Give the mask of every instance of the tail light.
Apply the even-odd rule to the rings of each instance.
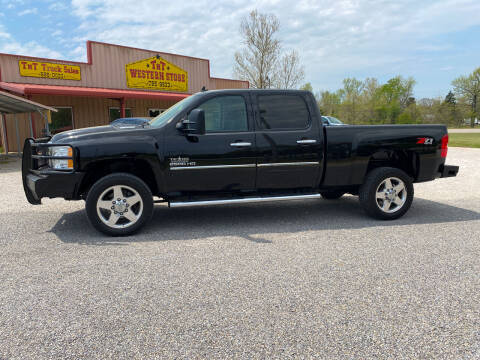
[[[449,139],[448,134],[446,135],[444,135],[441,140],[441,156],[442,158],[446,158],[447,157],[448,147],[448,141]]]

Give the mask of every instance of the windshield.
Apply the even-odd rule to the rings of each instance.
[[[196,100],[198,93],[188,97],[175,104],[162,113],[157,116],[151,120],[150,120],[149,124],[154,127],[159,127],[165,124],[185,109],[190,106],[190,104]]]

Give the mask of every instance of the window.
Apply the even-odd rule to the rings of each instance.
[[[55,134],[63,131],[72,130],[73,128],[73,112],[71,107],[54,107],[59,111],[55,112],[51,112],[51,115],[49,125],[49,129],[51,134]]]
[[[258,102],[260,114],[260,124],[263,129],[304,129],[308,127],[310,118],[306,103],[302,97],[297,95],[262,95],[258,97]]]
[[[110,107],[109,110],[109,118],[110,122],[111,122],[119,118],[121,118],[120,108],[116,107]],[[132,117],[132,111],[130,108],[126,108],[125,111],[125,117]]]
[[[190,105],[196,101],[200,93],[197,93],[186,98],[178,102],[150,121],[150,125],[155,126],[153,127],[158,127],[162,126],[180,114],[185,110],[190,107]]]
[[[248,131],[248,126],[246,106],[243,96],[220,96],[206,101],[197,108],[204,109],[205,115],[205,124],[206,132]]]
[[[165,111],[165,109],[154,108],[150,108],[149,110],[148,108],[148,117],[155,117],[159,115]]]

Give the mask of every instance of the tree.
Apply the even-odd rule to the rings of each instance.
[[[319,108],[322,115],[333,116],[339,116],[339,112],[341,101],[341,95],[340,91],[335,92],[335,93],[327,91],[322,91],[320,94],[320,99],[318,103]]]
[[[367,78],[363,81],[364,85],[361,100],[362,105],[363,103],[363,110],[361,122],[365,123],[374,123],[378,122],[376,114],[376,109],[379,105],[380,98],[379,93],[380,86],[376,78]]]
[[[310,82],[308,82],[306,83],[300,87],[300,91],[301,90],[309,91],[313,93],[313,88]]]
[[[453,92],[451,91],[449,91],[445,98],[444,102],[452,105],[456,105],[457,101]]]
[[[240,33],[243,39],[244,48],[235,53],[234,76],[240,79],[249,81],[252,88],[268,88],[272,87],[284,89],[297,87],[304,78],[304,68],[300,61],[299,54],[294,50],[288,53],[282,55],[280,42],[276,37],[280,24],[278,18],[272,14],[262,14],[255,10],[241,21],[240,29]]]
[[[235,75],[241,79],[249,81],[252,88],[267,88],[271,86],[272,79],[274,79],[280,51],[280,41],[274,37],[279,28],[279,21],[275,15],[271,14],[260,14],[255,10],[242,20],[240,27],[240,31],[245,47],[240,51],[235,53],[235,65],[234,69]]]
[[[463,122],[463,118],[457,108],[457,100],[453,92],[449,91],[441,105],[442,111],[447,117],[445,124],[452,126],[461,126]]]
[[[343,80],[343,93],[344,97],[343,106],[345,108],[347,117],[346,121],[351,124],[354,124],[357,119],[357,110],[360,99],[361,94],[364,88],[364,83],[356,78],[347,78]]]
[[[400,114],[410,105],[413,92],[413,88],[415,84],[415,80],[412,78],[405,79],[400,76],[398,76],[386,81],[388,82],[380,87],[380,94],[383,101],[382,105],[378,109],[380,114],[384,117],[384,120],[389,120],[390,124],[395,124]]]
[[[467,102],[471,105],[471,127],[474,127],[475,123],[475,120],[478,116],[478,107],[477,107],[480,96],[480,68],[478,68],[469,75],[465,76],[461,76],[457,78],[452,81],[452,85],[454,86],[454,90],[456,94],[465,98]]]
[[[300,62],[300,58],[298,54],[294,49],[291,52],[283,55],[279,62],[278,68],[275,74],[274,85],[276,88],[283,89],[295,88],[305,77],[303,65]]]

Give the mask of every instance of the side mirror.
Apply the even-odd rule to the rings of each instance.
[[[187,118],[177,123],[177,129],[186,133],[187,134],[205,134],[205,117],[203,109],[195,109],[190,112]]]

